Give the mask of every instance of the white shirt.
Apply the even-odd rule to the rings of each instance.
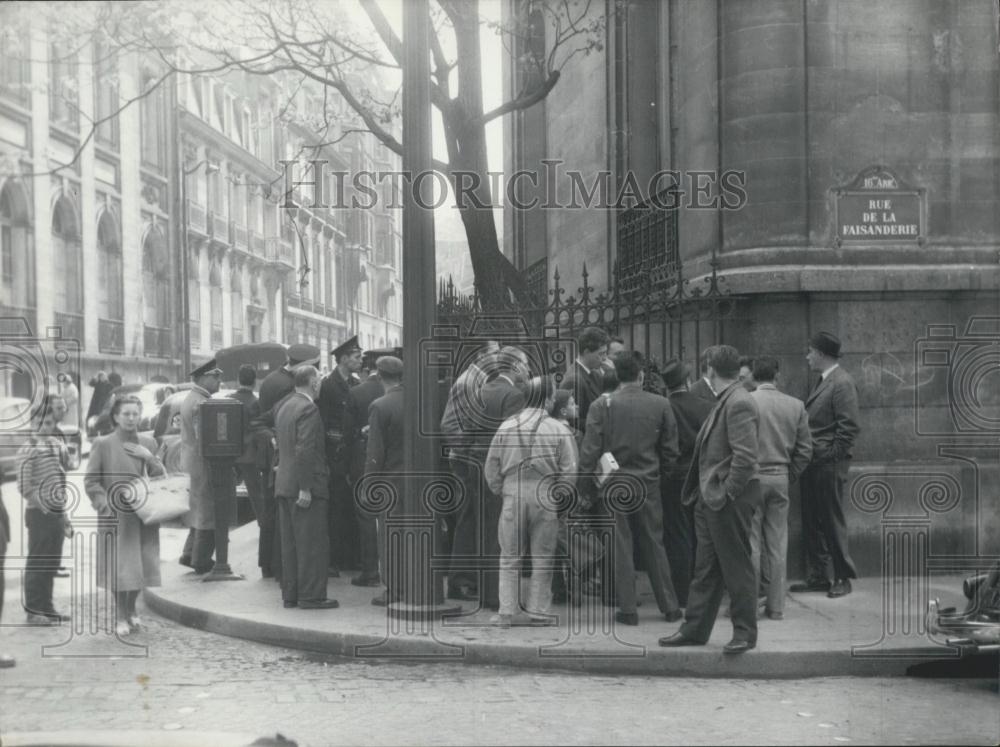
[[[840,366],[836,363],[821,373],[821,380],[825,380],[831,372]]]
[[[712,385],[710,379],[707,377],[703,377],[704,382],[706,383],[710,390],[711,391],[718,397],[718,393]]]
[[[592,373],[590,369],[585,365],[580,358],[576,358],[576,364],[580,366],[585,372],[588,376]]]

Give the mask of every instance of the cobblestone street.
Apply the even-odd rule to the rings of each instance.
[[[184,628],[145,614],[146,630],[133,640],[148,645],[147,658],[66,659],[40,656],[41,646],[64,640],[66,633],[57,629],[6,627],[0,637],[0,647],[18,657],[18,667],[0,672],[1,734],[38,731],[143,729],[175,732],[183,742],[183,732],[222,731],[267,735],[279,732],[304,744],[522,744],[677,743],[714,744],[949,743],[996,744],[1000,731],[995,679],[937,680],[924,679],[824,678],[809,680],[734,680],[588,676],[445,664],[367,663],[308,655]]]

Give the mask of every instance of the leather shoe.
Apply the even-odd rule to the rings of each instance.
[[[775,611],[765,611],[766,617],[771,620],[779,621],[784,619],[783,613]]]
[[[827,598],[839,598],[851,593],[852,589],[851,584],[849,579],[837,579],[827,593]]]
[[[665,613],[664,612],[664,616],[667,622],[676,622],[682,620],[684,616],[684,614],[682,610],[679,609],[671,612]]]
[[[733,639],[723,647],[723,653],[728,654],[741,654],[754,648],[757,643],[745,640]]]
[[[0,669],[12,668],[15,667],[16,663],[15,659],[13,657],[3,654],[5,655],[0,655]]]
[[[380,579],[376,576],[369,576],[361,575],[352,578],[351,583],[352,585],[362,587],[374,587],[382,585]]]
[[[638,626],[638,616],[636,612],[629,613],[620,611],[615,612],[615,621],[618,623],[630,626]]]
[[[706,644],[696,641],[687,637],[679,631],[671,635],[659,638],[657,643],[662,647],[673,647],[702,646]]]
[[[322,600],[319,600],[307,602],[299,602],[299,609],[331,609],[339,607],[339,602],[334,599],[326,599]]]
[[[298,605],[297,601],[291,600],[286,600],[282,602],[285,609],[296,608]]]
[[[824,579],[807,579],[806,581],[793,584],[789,587],[789,591],[794,593],[813,592],[825,592],[830,590],[831,586],[830,582]]]

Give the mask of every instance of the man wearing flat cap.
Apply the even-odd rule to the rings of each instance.
[[[181,427],[182,460],[190,479],[190,509],[188,520],[191,529],[180,560],[181,564],[191,567],[199,574],[211,571],[215,542],[214,530],[215,524],[214,497],[211,488],[209,462],[201,456],[199,412],[201,404],[219,390],[222,373],[213,359],[193,371],[190,375],[194,385],[183,401],[180,409]]]
[[[849,553],[846,522],[844,512],[844,489],[853,446],[860,430],[857,391],[853,379],[839,364],[841,344],[838,338],[827,332],[818,332],[810,340],[806,358],[811,370],[821,375],[805,403],[812,440],[812,459],[801,478],[803,532],[807,558],[807,576],[805,582],[790,586],[792,592],[826,591],[829,598],[839,598],[851,592],[850,579],[858,577]]]
[[[368,435],[366,450],[365,473],[402,473],[404,466],[403,460],[404,418],[403,361],[395,356],[381,356],[376,363],[376,375],[384,389],[384,395],[374,401],[369,408]],[[390,572],[389,563],[396,559],[388,557],[386,521],[387,516],[385,512],[375,516],[377,524],[377,545],[381,580],[386,589],[384,595],[374,598],[371,603],[381,606],[398,600],[398,572],[403,571],[397,567],[397,573]],[[394,479],[394,487],[401,500],[402,485],[400,480]]]
[[[339,568],[355,567],[358,553],[358,527],[354,511],[353,496],[348,480],[350,448],[348,441],[349,437],[345,427],[345,417],[350,389],[360,383],[357,375],[360,370],[362,361],[362,350],[355,335],[331,351],[336,366],[322,382],[318,403],[325,430],[327,455],[329,470],[329,498],[328,527],[330,552],[329,569],[330,576],[339,577]]]
[[[672,359],[665,364],[661,373],[677,426],[678,434],[679,458],[661,481],[661,495],[663,507],[663,540],[679,605],[686,608],[689,589],[693,571],[696,548],[693,507],[683,505],[681,494],[685,477],[690,466],[699,430],[713,408],[713,403],[689,391],[688,382],[690,368],[680,360]]]

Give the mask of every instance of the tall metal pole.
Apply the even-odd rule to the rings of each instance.
[[[187,175],[184,169],[183,151],[179,159],[181,207],[182,224],[180,228],[181,236],[181,275],[182,297],[181,349],[182,365],[181,380],[186,379],[191,370],[190,320],[189,277],[188,216],[186,181]]]
[[[404,323],[403,327],[404,367],[404,478],[402,485],[401,505],[389,517],[390,535],[389,552],[398,554],[389,564],[403,570],[399,588],[402,593],[402,604],[390,605],[390,613],[427,618],[443,611],[443,582],[431,572],[434,524],[433,516],[423,502],[423,491],[436,464],[434,439],[420,434],[420,423],[432,423],[438,418],[436,380],[422,369],[421,342],[430,338],[435,317],[436,282],[433,212],[418,203],[415,186],[429,187],[434,180],[415,177],[432,169],[432,129],[430,93],[429,0],[408,0],[403,5],[403,88],[402,111],[403,172],[410,174],[404,191],[403,226]],[[402,513],[403,523],[394,521]],[[429,194],[423,204],[432,202]]]

